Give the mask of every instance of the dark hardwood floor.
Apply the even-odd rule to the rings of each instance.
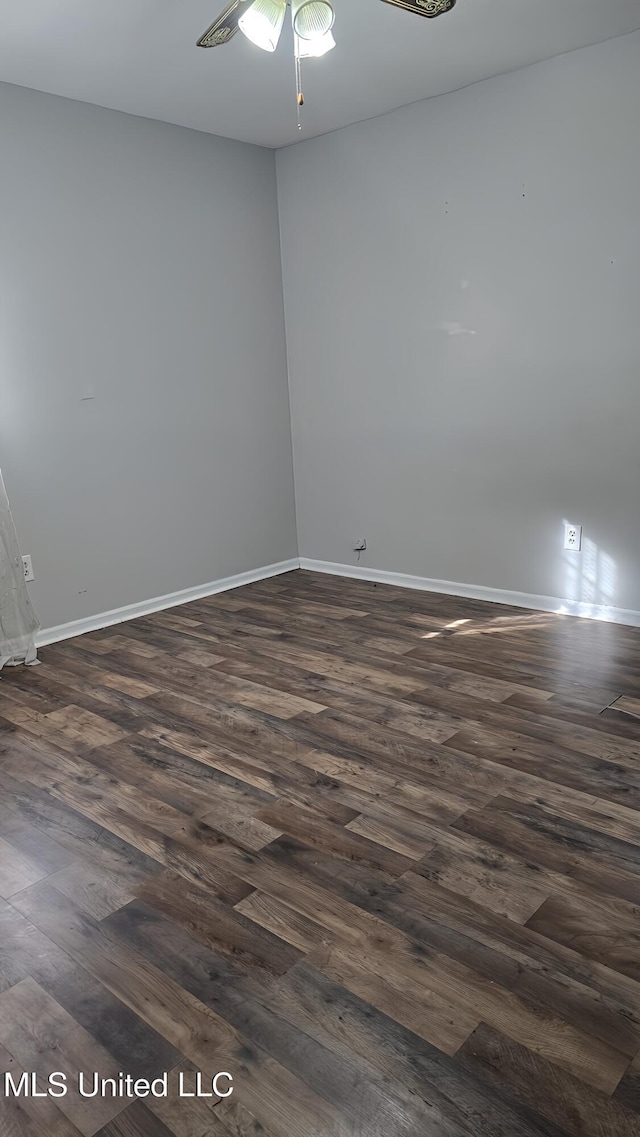
[[[0,1096],[0,1137],[514,1137],[640,1137],[640,633],[634,629],[294,571],[283,576],[42,649],[40,668],[5,670],[0,683],[0,1072],[36,1072],[39,1090],[53,1070],[68,1074],[70,1092],[62,1099]],[[78,1073],[153,1079],[170,1072],[166,1098],[81,1097],[74,1088]],[[231,1072],[235,1092],[228,1098],[178,1097],[179,1074],[192,1091],[196,1073]]]

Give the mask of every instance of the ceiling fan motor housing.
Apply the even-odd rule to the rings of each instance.
[[[292,0],[292,16],[294,31],[301,39],[310,40],[326,35],[332,28],[334,21],[334,12],[332,4],[329,0]]]

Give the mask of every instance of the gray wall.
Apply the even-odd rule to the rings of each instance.
[[[37,579],[30,592],[46,627],[276,562],[297,554],[274,158],[274,152],[14,87],[0,84],[0,458],[23,551],[32,554]]]
[[[277,160],[300,554],[305,557],[352,563],[352,538],[365,535],[370,545],[360,564],[409,574],[640,609],[640,151],[640,32],[279,151]],[[584,525],[584,554],[562,553],[564,519]]]

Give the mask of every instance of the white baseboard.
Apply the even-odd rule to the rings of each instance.
[[[40,631],[35,644],[39,647],[103,628],[186,603],[274,576],[299,568],[299,561],[297,557],[289,560],[270,565],[205,584],[186,589],[66,623]]]
[[[598,605],[554,597],[503,590],[482,586],[426,578],[370,568],[359,565],[348,565],[303,558],[298,561],[301,569],[420,590],[456,596],[529,609],[618,623],[633,626],[640,627],[640,611],[622,609],[611,606]]]
[[[595,605],[564,599],[420,577],[355,565],[342,564],[296,557],[285,561],[151,599],[41,630],[35,642],[39,647],[100,629],[281,574],[300,568],[311,571],[478,600],[541,611],[558,613],[640,627],[640,611],[620,609],[611,606]]]

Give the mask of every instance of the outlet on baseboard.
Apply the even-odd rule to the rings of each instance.
[[[26,582],[31,582],[35,580],[32,564],[31,555],[24,555],[22,559],[24,574],[24,578]]]
[[[570,551],[580,551],[582,542],[582,526],[569,523],[565,523],[565,532],[564,549]]]

